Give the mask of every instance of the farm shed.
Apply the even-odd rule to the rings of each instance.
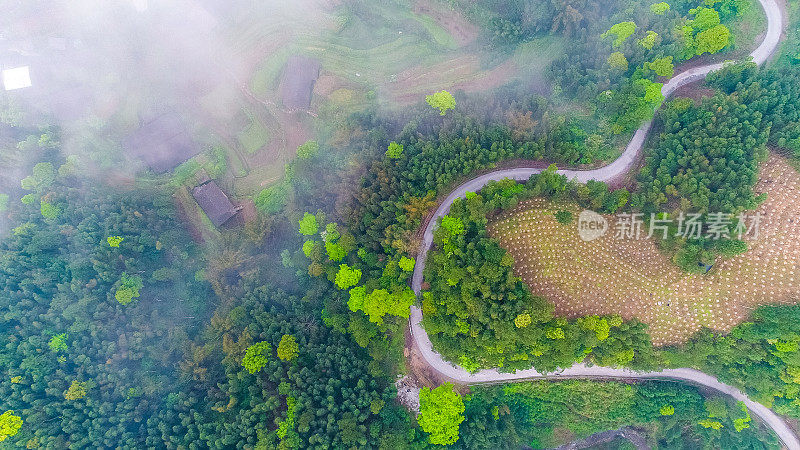
[[[164,173],[171,170],[199,153],[201,149],[191,138],[185,125],[177,113],[165,113],[147,122],[127,138],[124,144],[125,149],[130,153],[141,158],[155,173]]]
[[[287,109],[294,110],[307,110],[311,104],[312,92],[316,81],[319,76],[321,65],[316,59],[295,55],[288,60],[284,69],[281,84],[281,93],[284,105]]]
[[[2,80],[4,88],[7,91],[24,88],[32,86],[29,67],[27,66],[13,68],[2,70]]]
[[[216,227],[220,227],[233,217],[237,213],[239,209],[233,205],[227,196],[218,186],[214,181],[206,181],[193,189],[192,194],[198,204]]]

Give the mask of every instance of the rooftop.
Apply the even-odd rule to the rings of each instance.
[[[201,149],[190,136],[184,122],[177,113],[171,112],[160,115],[145,123],[126,139],[124,146],[130,153],[141,158],[154,172],[163,173],[171,170],[187,160],[200,153]]]
[[[304,110],[310,108],[313,88],[316,81],[319,76],[321,65],[316,59],[310,58],[304,56],[294,55],[287,62],[283,72],[283,76],[281,84],[281,93],[284,106],[290,109],[300,109]]]
[[[214,181],[207,181],[199,185],[192,190],[192,194],[198,204],[216,227],[219,227],[224,224],[236,214],[238,210],[230,201],[226,194],[218,187]]]

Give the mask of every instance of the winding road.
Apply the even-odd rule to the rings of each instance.
[[[606,379],[666,379],[677,380],[714,389],[744,403],[751,411],[773,430],[787,448],[794,450],[800,450],[800,439],[784,420],[767,407],[750,399],[740,390],[720,382],[714,377],[694,369],[684,368],[647,372],[635,372],[631,370],[576,364],[559,372],[542,374],[532,369],[503,374],[495,369],[470,373],[458,366],[444,360],[441,355],[434,351],[430,339],[421,324],[423,312],[417,307],[412,305],[410,319],[411,334],[423,358],[431,368],[445,377],[464,384],[489,383],[530,379],[556,379],[579,378]],[[419,295],[421,291],[425,262],[433,241],[433,232],[439,219],[446,215],[455,199],[464,197],[466,193],[478,191],[490,181],[497,181],[507,178],[523,181],[542,170],[535,168],[515,168],[491,172],[475,178],[459,186],[446,197],[427,224],[419,250],[412,280],[412,289]],[[637,162],[652,124],[650,120],[638,129],[620,157],[609,165],[594,170],[558,170],[561,174],[584,183],[590,180],[609,181],[624,176]],[[783,18],[781,10],[775,0],[759,0],[766,14],[768,25],[764,40],[750,55],[753,61],[761,65],[773,54],[779,43],[783,27]],[[662,92],[667,98],[681,86],[704,79],[706,75],[721,68],[723,64],[719,63],[689,69],[675,76],[662,87]]]

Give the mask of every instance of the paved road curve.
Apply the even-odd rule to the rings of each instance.
[[[495,369],[470,373],[458,366],[446,361],[434,351],[430,339],[421,325],[422,313],[418,307],[412,307],[410,321],[412,335],[423,357],[429,366],[446,377],[465,384],[516,381],[527,379],[554,379],[577,378],[669,379],[683,381],[717,390],[745,403],[748,408],[775,432],[788,449],[800,450],[800,439],[777,414],[759,403],[752,401],[738,389],[720,382],[714,377],[699,371],[687,368],[673,369],[651,372],[635,372],[628,370],[577,364],[558,373],[542,374],[532,369],[503,374]],[[412,279],[412,289],[420,294],[426,258],[433,241],[433,232],[439,218],[445,215],[455,199],[464,197],[466,193],[478,191],[489,182],[508,178],[523,181],[542,170],[534,168],[517,168],[495,171],[475,178],[463,184],[450,193],[435,212],[425,229]],[[612,163],[602,168],[584,171],[570,170],[558,171],[569,178],[584,182],[591,180],[608,181],[625,175],[636,163],[652,124],[648,121],[638,129],[620,157]],[[763,42],[751,54],[752,60],[759,64],[764,63],[775,50],[779,42],[783,26],[782,12],[774,0],[759,0],[766,14],[768,26]],[[713,64],[688,70],[677,75],[662,87],[662,93],[667,97],[680,87],[703,78],[709,73],[720,69],[723,64]]]

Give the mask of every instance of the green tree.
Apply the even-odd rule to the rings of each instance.
[[[459,437],[459,426],[464,420],[465,405],[461,396],[453,390],[453,384],[445,383],[432,390],[427,387],[422,388],[419,395],[420,403],[420,412],[417,420],[422,429],[429,434],[429,442],[436,445],[449,445],[455,443]]]
[[[68,346],[66,342],[66,337],[67,337],[66,333],[61,333],[52,337],[48,343],[48,345],[51,351],[56,353],[64,351],[64,352],[68,350]]]
[[[306,160],[311,158],[317,155],[319,150],[319,145],[317,141],[313,140],[309,140],[297,148],[297,157],[301,159]]]
[[[613,69],[623,71],[627,71],[628,67],[628,61],[624,54],[620,52],[612,52],[607,59],[607,62]]]
[[[532,320],[530,314],[526,313],[521,313],[523,314],[519,314],[514,320],[514,323],[517,328],[524,328],[528,326],[532,323]]]
[[[718,25],[697,34],[696,39],[696,54],[700,55],[707,52],[712,54],[716,53],[724,48],[729,44],[730,32],[726,26],[722,25]]]
[[[363,309],[371,321],[382,326],[384,316],[389,315],[408,318],[410,313],[410,307],[416,299],[416,295],[408,287],[398,292],[390,292],[384,289],[376,289],[369,293],[364,300]]]
[[[325,242],[325,249],[329,259],[332,261],[337,262],[342,260],[347,256],[347,252],[343,246],[338,243],[330,242]]]
[[[289,194],[292,188],[290,184],[284,181],[264,189],[257,194],[254,200],[256,207],[261,211],[268,214],[275,214],[279,212],[285,207],[289,200]]]
[[[319,243],[318,242],[313,240],[307,240],[303,243],[302,250],[305,255],[305,256],[310,258],[315,246]]]
[[[64,398],[67,400],[78,400],[84,398],[87,394],[87,383],[78,382],[77,380],[73,380],[71,384],[68,389],[64,393]]]
[[[348,308],[354,312],[361,310],[363,310],[366,297],[366,288],[363,286],[359,286],[351,289],[349,292]]]
[[[318,222],[316,217],[310,213],[306,212],[303,217],[299,222],[299,230],[300,234],[308,236],[314,235],[318,232],[319,228]]]
[[[35,165],[32,172],[33,174],[21,180],[21,187],[26,190],[40,190],[45,189],[51,186],[55,180],[55,176],[56,174],[52,164],[48,162],[42,162]]]
[[[710,8],[702,7],[690,10],[690,13],[695,15],[694,19],[687,21],[687,24],[697,31],[704,31],[712,28],[720,24],[720,17],[718,12],[714,9]]]
[[[621,22],[614,25],[607,31],[601,35],[601,37],[614,36],[613,46],[618,47],[624,43],[636,30],[636,24],[630,20],[625,22]]]
[[[658,2],[660,3],[655,3],[650,5],[650,11],[654,14],[659,15],[663,15],[668,11],[670,10],[670,6],[668,3],[664,2]]]
[[[41,199],[40,204],[40,211],[42,216],[46,219],[51,220],[57,218],[61,212],[59,207],[44,199]]]
[[[657,75],[665,77],[672,77],[674,73],[673,56],[666,56],[668,57],[658,58],[650,62],[646,62],[644,65],[645,69],[653,70]]]
[[[440,227],[448,233],[449,236],[452,236],[464,234],[464,225],[461,219],[456,217],[453,217],[449,215],[442,216]]]
[[[332,222],[325,225],[324,238],[325,242],[335,242],[340,239],[341,235],[338,229],[338,223]]]
[[[404,150],[404,146],[393,141],[389,143],[387,151],[385,153],[386,156],[391,159],[397,159],[401,158]]]
[[[573,212],[566,210],[560,210],[556,212],[555,211],[554,215],[556,219],[560,224],[564,225],[568,225],[572,223],[573,219]]]
[[[638,42],[641,46],[649,50],[651,50],[655,45],[659,34],[651,30],[649,30],[644,38],[640,39]]]
[[[14,410],[9,410],[0,415],[0,442],[5,441],[8,437],[12,437],[16,435],[22,427],[23,421],[21,417],[14,415]]]
[[[247,348],[244,356],[240,364],[250,373],[253,374],[260,370],[268,364],[272,349],[270,343],[266,341],[262,341],[252,345]]]
[[[4,193],[0,193],[0,213],[7,211],[9,202],[9,195]]]
[[[123,272],[119,282],[120,284],[115,293],[115,297],[118,302],[123,305],[126,305],[132,302],[133,300],[138,298],[140,294],[140,290],[143,286],[142,278],[137,275],[129,276],[127,273]]]
[[[335,277],[335,283],[338,288],[342,290],[346,290],[358,284],[362,275],[362,271],[358,269],[352,268],[346,264],[341,264],[338,272]]]
[[[294,336],[288,334],[284,334],[281,339],[278,346],[277,351],[277,356],[282,360],[289,362],[296,358],[299,352],[299,346]]]
[[[400,269],[406,272],[411,272],[414,270],[415,264],[415,259],[403,256],[398,263],[398,265]]]
[[[120,236],[111,236],[107,237],[107,242],[110,247],[114,248],[118,248],[123,240],[124,240],[124,238]]]
[[[455,98],[447,91],[444,90],[433,94],[426,96],[426,101],[432,108],[440,110],[440,115],[444,116],[447,112],[447,111],[455,108],[456,104]]]

